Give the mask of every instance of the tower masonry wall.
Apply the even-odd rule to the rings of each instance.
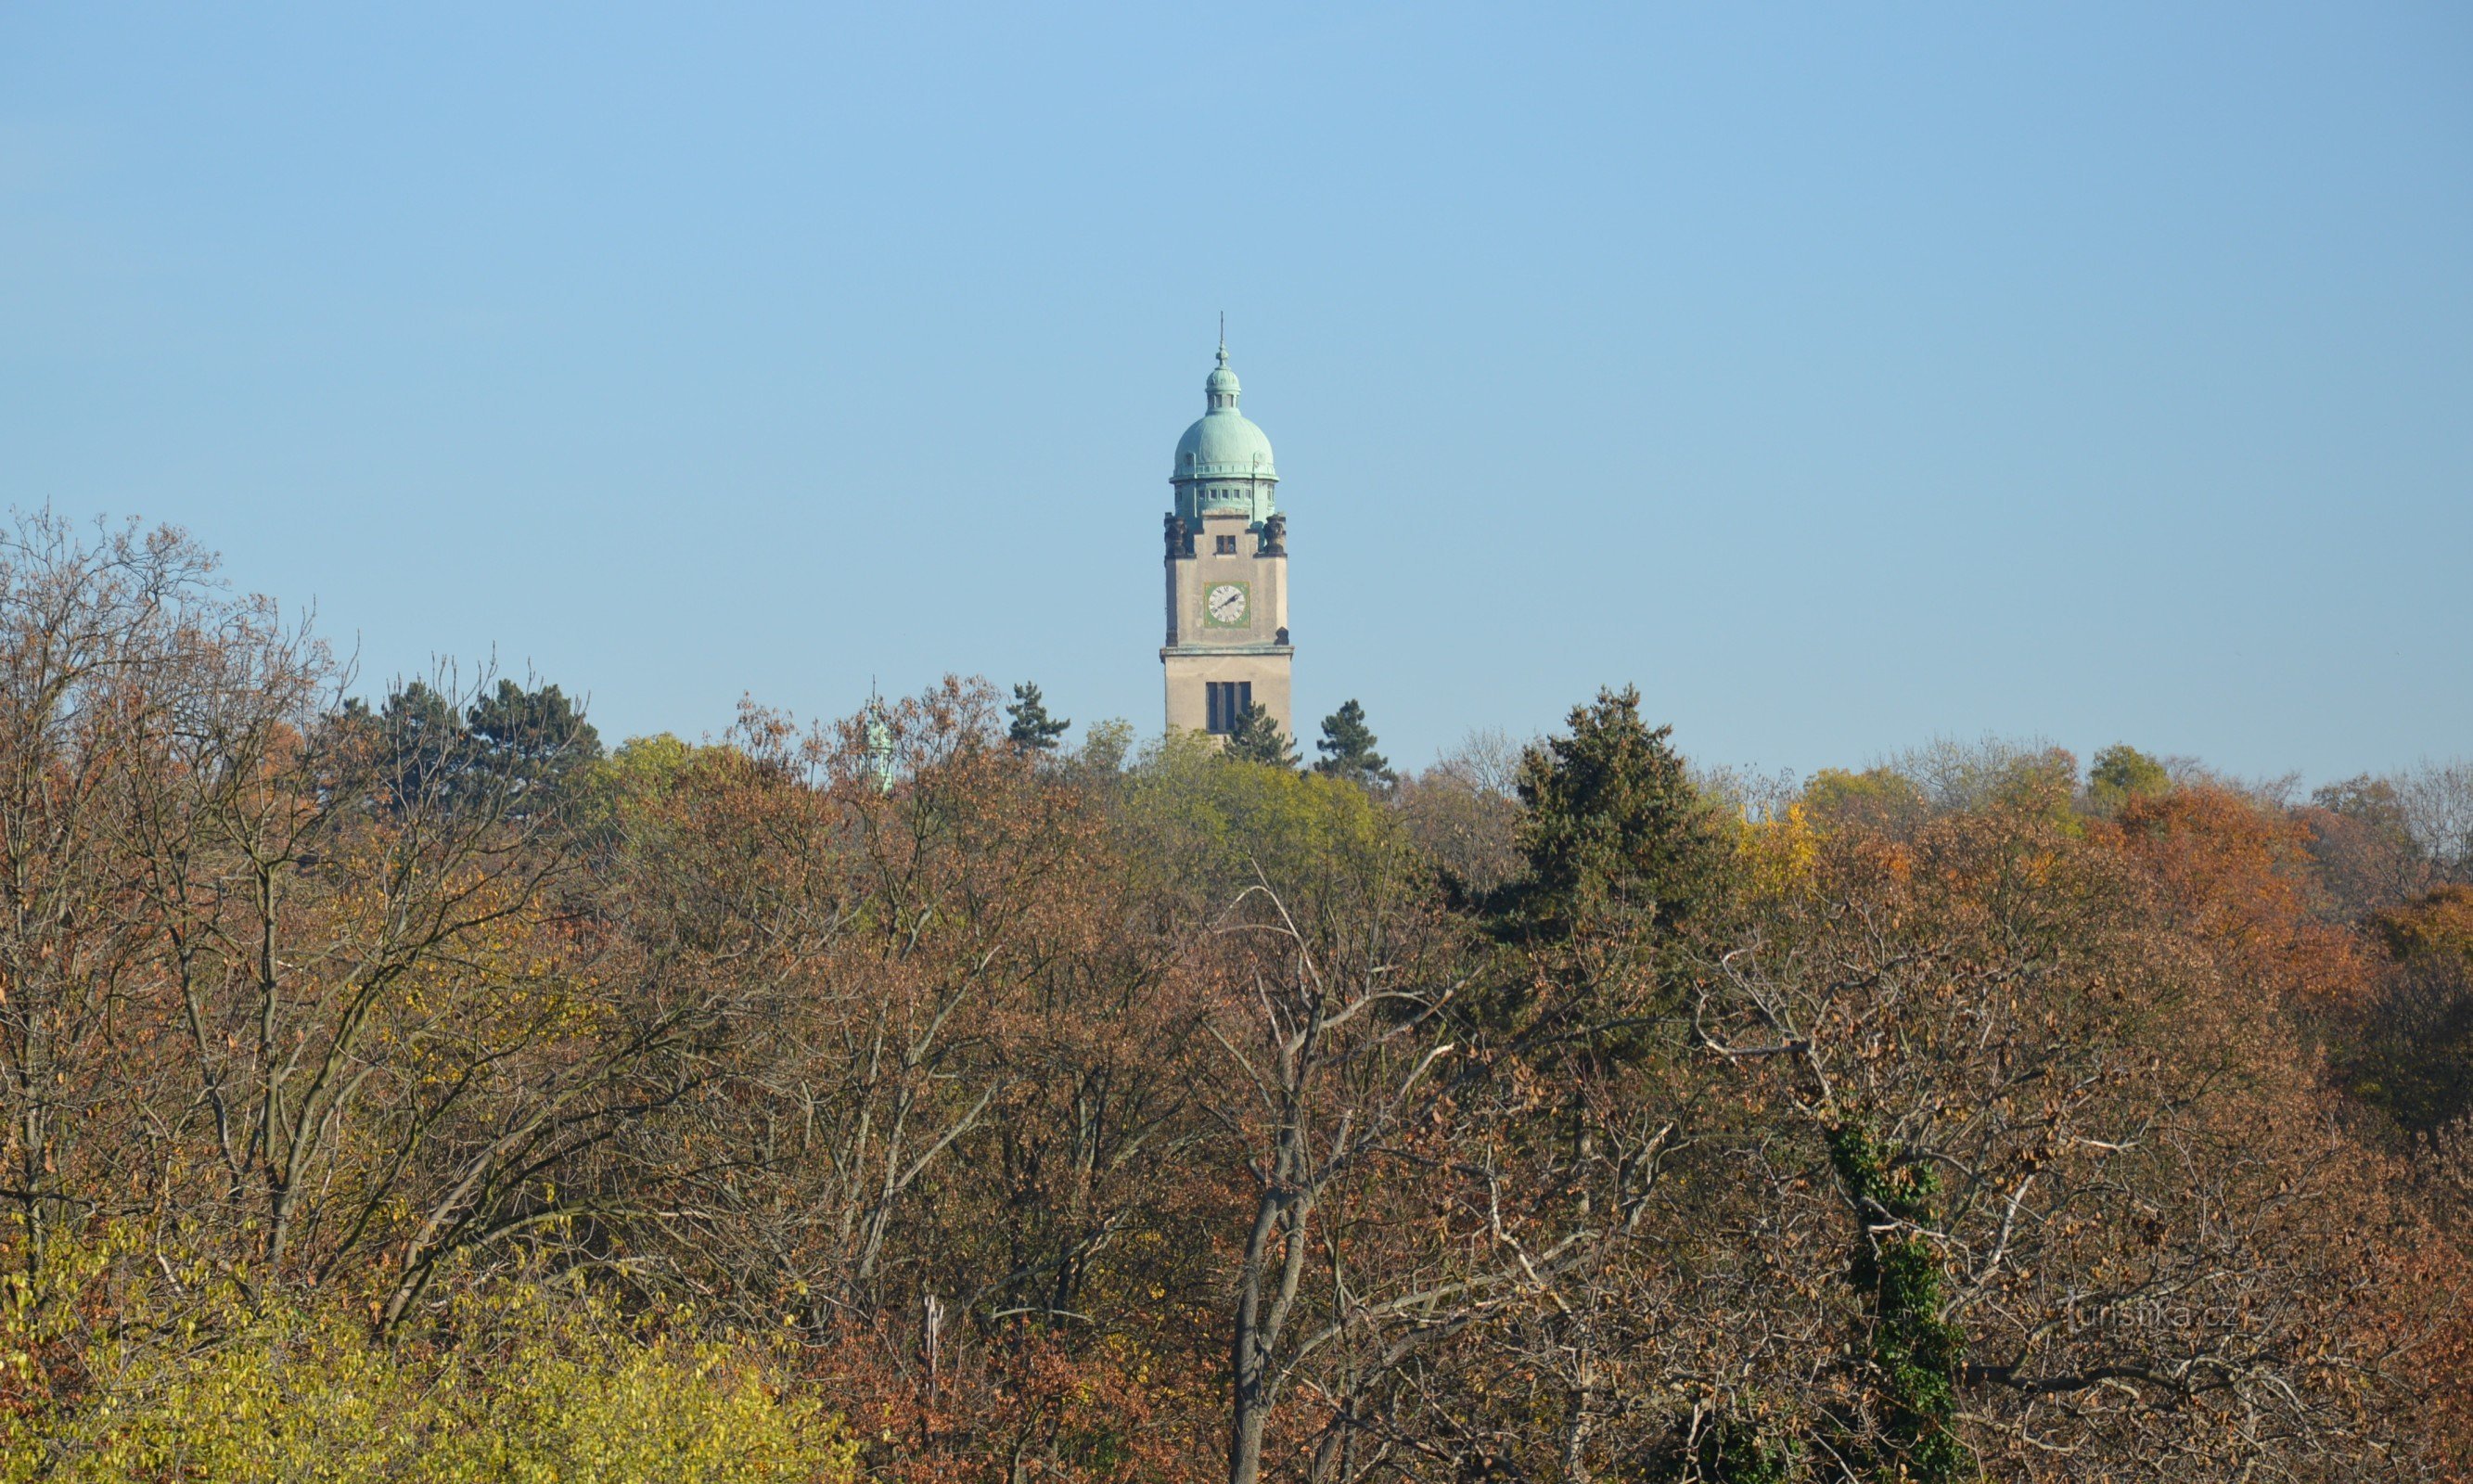
[[[1208,724],[1207,683],[1213,682],[1251,682],[1253,703],[1266,709],[1287,734],[1295,735],[1290,691],[1290,658],[1286,655],[1216,654],[1189,650],[1164,652],[1167,727],[1176,730],[1206,731]]]
[[[1241,512],[1206,515],[1191,539],[1193,556],[1168,559],[1169,645],[1277,644],[1287,624],[1286,557],[1261,555],[1260,535]],[[1211,622],[1208,606],[1212,590],[1231,584],[1241,585],[1247,591],[1245,620],[1241,627]],[[1230,555],[1217,554],[1221,538],[1232,539],[1236,549]]]
[[[1167,726],[1203,731],[1208,723],[1207,684],[1212,682],[1250,682],[1254,702],[1267,710],[1293,736],[1285,555],[1264,555],[1261,536],[1243,511],[1206,514],[1192,539],[1192,556],[1173,555],[1166,560],[1169,630],[1162,657],[1164,671]],[[1242,615],[1231,615],[1227,588],[1242,591]],[[1211,602],[1215,591],[1223,597],[1216,619]],[[1222,539],[1231,540],[1236,550],[1221,554]]]

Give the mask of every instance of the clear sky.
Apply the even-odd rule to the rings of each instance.
[[[1060,714],[1160,723],[1160,520],[1174,441],[1200,410],[1217,316],[1285,477],[1303,729],[1355,695],[1397,760],[1419,762],[1476,726],[1543,730],[1600,683],[1633,682],[1695,758],[1805,772],[1943,735],[2042,734],[2085,755],[2117,739],[2249,773],[2331,777],[2473,751],[2473,11],[2460,4],[1687,7],[534,5],[14,4],[0,11],[0,503],[179,522],[224,554],[236,584],[306,605],[375,679],[488,652],[588,696],[604,734],[718,731],[743,694],[811,716],[954,672],[1042,682]]]

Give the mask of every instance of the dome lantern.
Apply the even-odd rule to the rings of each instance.
[[[1229,367],[1227,349],[1223,338],[1217,350],[1217,366],[1206,379],[1206,395],[1207,411],[1235,411],[1237,407],[1240,389],[1238,379]]]
[[[1223,332],[1214,369],[1206,376],[1206,414],[1190,425],[1178,443],[1170,477],[1177,493],[1178,513],[1190,521],[1205,512],[1245,508],[1256,524],[1275,515],[1274,491],[1278,476],[1268,437],[1238,410],[1240,383],[1230,365]]]

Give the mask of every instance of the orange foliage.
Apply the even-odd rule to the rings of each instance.
[[[2171,920],[2225,953],[2261,1008],[2301,1011],[2356,1002],[2369,991],[2371,976],[2355,935],[2317,917],[2308,867],[2309,830],[2293,818],[2229,790],[2191,785],[2158,797],[2131,799],[2111,826],[2096,826],[2159,885]]]

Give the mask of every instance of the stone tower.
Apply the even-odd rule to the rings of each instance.
[[[1215,368],[1206,379],[1206,412],[1179,441],[1171,476],[1175,506],[1165,518],[1166,638],[1161,656],[1164,671],[1166,726],[1226,736],[1245,704],[1261,706],[1293,737],[1290,676],[1293,652],[1287,626],[1285,518],[1275,506],[1276,473],[1270,443],[1260,428],[1238,412],[1239,383],[1229,364],[1223,336]]]

